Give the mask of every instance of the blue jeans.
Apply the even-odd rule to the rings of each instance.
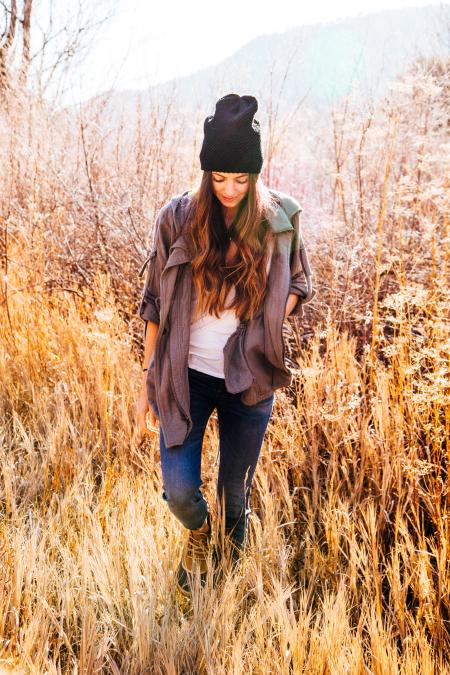
[[[220,456],[216,497],[223,504],[225,515],[225,532],[239,551],[245,546],[247,535],[247,516],[251,511],[249,504],[252,481],[265,433],[273,408],[274,394],[253,406],[247,406],[241,402],[239,393],[235,394],[228,393],[225,387],[225,380],[193,369],[187,368],[190,392],[190,412],[193,424],[191,432],[182,444],[171,448],[165,448],[163,435],[160,428],[160,455],[163,483],[162,496],[171,511],[187,529],[198,529],[204,521],[208,510],[208,503],[199,488],[203,484],[201,478],[201,457],[204,434],[209,417],[216,407],[219,427],[219,450]]]

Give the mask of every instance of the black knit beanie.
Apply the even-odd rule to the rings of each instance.
[[[263,162],[259,121],[253,118],[258,108],[258,103],[255,97],[250,95],[240,96],[236,94],[227,94],[216,102],[214,115],[207,116],[204,121],[204,138],[199,157],[202,171],[219,171],[227,173],[260,173]]]

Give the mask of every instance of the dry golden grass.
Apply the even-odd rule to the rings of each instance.
[[[196,593],[189,615],[174,594],[173,570],[181,552],[183,530],[163,504],[156,443],[138,441],[132,410],[140,370],[130,354],[129,330],[109,301],[111,293],[106,277],[100,277],[94,289],[98,304],[90,314],[68,296],[64,311],[27,293],[17,294],[9,306],[11,327],[3,321],[0,336],[2,506],[1,630],[3,655],[16,656],[29,672],[56,672],[60,662],[62,671],[102,672],[327,673],[442,673],[448,641],[449,594],[447,461],[449,424],[448,379],[442,376],[444,360],[433,359],[434,372],[377,363],[372,389],[368,390],[369,357],[355,359],[355,340],[326,326],[301,356],[294,405],[286,391],[279,391],[255,477],[250,518],[251,543],[239,573],[218,588]],[[213,418],[208,426],[203,460],[205,489],[211,504],[214,500],[216,429]],[[436,334],[433,346],[436,355],[448,353],[449,336]],[[413,364],[420,355],[409,353]],[[404,396],[413,383],[416,391]],[[403,381],[403,394],[395,384]]]
[[[278,392],[252,488],[249,547],[237,572],[216,588],[197,589],[189,607],[176,596],[173,577],[186,533],[163,503],[157,439],[140,439],[134,420],[134,403],[140,381],[141,324],[136,315],[140,284],[133,263],[143,249],[140,237],[157,206],[148,195],[158,194],[162,202],[175,177],[172,148],[157,147],[157,158],[144,156],[145,143],[122,147],[110,163],[103,162],[101,127],[88,124],[79,156],[66,119],[49,120],[46,112],[9,108],[3,119],[2,136],[10,120],[13,142],[2,146],[2,293],[0,304],[0,673],[198,673],[432,675],[450,672],[449,498],[450,348],[449,234],[438,120],[440,99],[431,85],[418,91],[417,78],[409,90],[410,106],[398,94],[384,120],[372,120],[373,133],[359,183],[340,160],[337,189],[340,207],[319,232],[306,231],[319,293],[298,328],[293,385]],[[217,422],[212,416],[205,437],[203,467],[204,491],[216,517]],[[346,131],[340,139],[349,153],[361,149],[363,142]],[[121,191],[128,182],[132,196],[130,209],[120,207]],[[167,162],[166,182],[158,183],[154,167]],[[415,119],[426,119],[427,127],[412,131]],[[421,156],[413,163],[419,135]],[[47,121],[49,138],[41,136]]]

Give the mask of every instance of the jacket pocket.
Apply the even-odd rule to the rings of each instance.
[[[245,338],[247,326],[247,321],[239,325],[235,332],[229,338],[223,350],[224,356],[224,367],[228,375],[228,379],[227,383],[229,393],[239,393],[251,387],[254,381],[254,377],[247,360],[245,350]]]

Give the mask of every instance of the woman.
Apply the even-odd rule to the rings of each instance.
[[[153,249],[148,259],[149,267],[139,313],[145,324],[144,380],[136,411],[141,432],[151,433],[159,420],[160,457],[164,488],[162,495],[171,511],[189,531],[177,572],[178,587],[185,596],[191,594],[191,575],[196,567],[205,582],[213,528],[208,503],[200,490],[202,445],[206,425],[213,411],[217,409],[220,459],[217,485],[218,515],[223,521],[224,537],[212,553],[215,562],[229,550],[237,560],[246,543],[251,485],[273,405],[274,390],[289,383],[292,376],[285,366],[282,321],[291,313],[301,314],[301,304],[312,299],[311,275],[299,228],[300,205],[291,197],[265,187],[259,177],[263,162],[259,122],[253,117],[259,105],[253,96],[230,94],[217,101],[214,115],[206,117],[200,159],[203,175],[199,189],[173,198],[159,211]],[[302,266],[306,271],[306,285],[300,277]],[[150,429],[145,425],[148,413]]]

